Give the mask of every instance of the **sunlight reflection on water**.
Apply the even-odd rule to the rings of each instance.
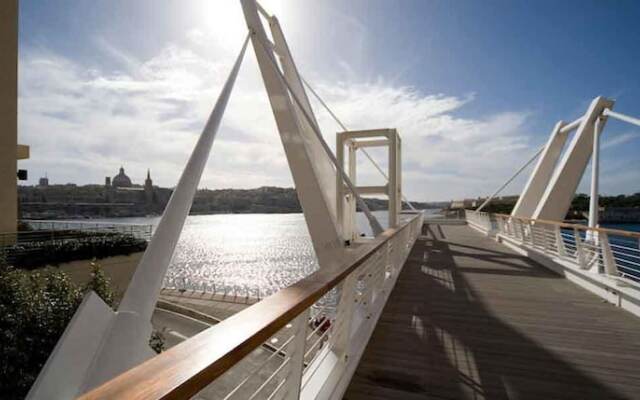
[[[165,280],[166,286],[185,286],[189,288],[201,288],[203,284],[211,287],[215,284],[217,292],[222,287],[233,288],[238,287],[251,290],[260,290],[260,297],[293,283],[317,269],[317,262],[303,216],[299,214],[228,214],[224,215],[190,216],[187,221]]]
[[[242,296],[263,297],[294,283],[318,269],[317,261],[308,232],[303,214],[219,214],[215,215],[188,216],[164,282],[166,287],[171,287],[233,293],[236,289]],[[104,221],[141,224],[157,225],[159,217],[149,218],[130,218],[108,219]],[[358,224],[361,230],[371,233],[363,214],[358,214]],[[383,227],[387,227],[387,212],[375,212]]]

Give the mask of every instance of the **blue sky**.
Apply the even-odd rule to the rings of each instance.
[[[303,1],[264,1],[265,8],[278,15],[301,73],[312,82],[350,128],[397,127],[404,140],[404,188],[411,199],[440,200],[489,194],[543,144],[557,119],[572,120],[582,114],[593,97],[602,95],[616,99],[616,111],[640,116],[640,24],[640,2],[543,1]],[[100,0],[34,1],[21,0],[20,33],[19,140],[32,146],[32,159],[24,162],[33,182],[46,171],[52,182],[99,183],[123,164],[134,181],[142,182],[148,166],[157,184],[173,187],[243,39],[244,26],[238,2],[231,0],[115,1]],[[250,48],[201,186],[212,188],[272,185],[291,186],[291,179],[255,61]],[[610,194],[640,192],[640,130],[611,120],[603,133],[601,192]],[[316,111],[328,143],[334,143],[335,125],[318,106]],[[362,162],[362,181],[376,182],[375,171]],[[505,192],[518,193],[524,181],[525,175]]]

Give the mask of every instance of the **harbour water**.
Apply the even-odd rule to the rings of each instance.
[[[317,263],[303,214],[218,214],[210,215],[188,216],[165,280],[165,286],[209,291],[248,294],[253,297],[263,297],[291,284],[308,275],[317,269]],[[145,218],[129,218],[103,219],[98,221],[134,224],[149,224],[155,227],[161,217],[149,217]],[[640,224],[610,225],[603,224],[603,227],[636,231],[640,231]],[[363,215],[359,214],[358,227],[366,233],[370,230]],[[384,227],[387,223],[387,213],[384,211],[374,212]],[[438,210],[426,210],[427,214]]]
[[[248,294],[253,297],[263,297],[291,284],[315,271],[318,266],[303,214],[218,214],[208,215],[188,216],[164,283],[166,287],[171,287],[233,293]],[[146,218],[130,218],[102,219],[96,221],[134,224],[150,224],[155,228],[160,218],[155,216]],[[370,232],[365,216],[360,214],[358,224],[362,232]],[[374,212],[384,228],[387,224],[387,211]]]
[[[636,232],[640,232],[640,224],[618,224],[608,223],[604,223],[600,225],[603,228],[616,229],[630,231]]]

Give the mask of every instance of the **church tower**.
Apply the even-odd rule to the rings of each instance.
[[[151,208],[153,201],[153,185],[152,180],[150,176],[150,169],[148,169],[147,174],[147,178],[146,176],[144,187],[145,199],[148,210],[149,209]]]

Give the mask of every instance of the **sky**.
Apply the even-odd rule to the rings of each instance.
[[[407,198],[426,202],[489,195],[544,144],[557,120],[572,121],[582,115],[593,98],[601,95],[616,100],[615,111],[640,117],[640,3],[632,1],[501,1],[263,0],[263,6],[278,17],[299,70],[349,129],[396,128],[403,139],[403,188]],[[143,183],[148,168],[156,185],[174,187],[245,38],[246,28],[238,0],[20,0],[18,141],[31,146],[31,158],[19,163],[29,171],[29,185],[46,174],[51,183],[101,183],[122,165],[135,183]],[[266,185],[292,187],[293,183],[252,48],[248,49],[200,186],[204,188],[252,188]],[[602,134],[600,193],[605,194],[640,193],[640,128],[609,120]],[[339,127],[315,101],[311,101],[326,140],[333,148]],[[377,184],[382,179],[364,157],[359,158],[358,183]],[[519,194],[531,169],[527,169],[503,194]],[[376,149],[372,154],[384,168],[386,153]],[[588,191],[588,168],[578,191]]]

